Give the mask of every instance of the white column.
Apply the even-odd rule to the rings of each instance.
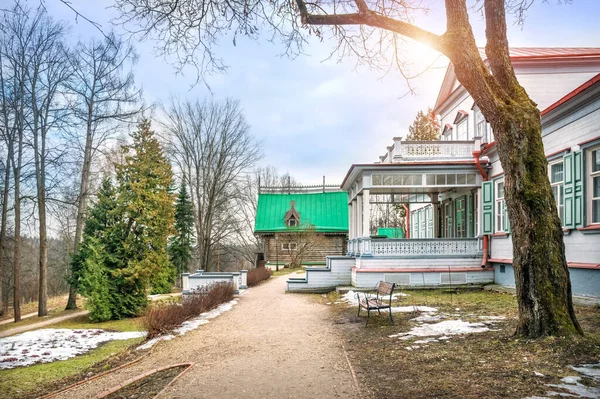
[[[183,273],[182,276],[182,289],[184,292],[189,290],[189,277],[190,273]]]
[[[368,189],[363,189],[362,204],[362,237],[369,237],[370,235],[370,190]]]
[[[240,289],[246,289],[247,287],[247,276],[248,270],[241,270],[241,280]]]
[[[357,223],[356,230],[357,238],[361,238],[363,235],[362,229],[363,227],[363,197],[358,195],[357,200]]]
[[[350,201],[350,202],[348,205],[348,210],[349,214],[348,219],[349,217],[349,223],[348,238],[350,241],[353,237],[353,230],[352,232],[353,226],[353,210],[352,201]]]

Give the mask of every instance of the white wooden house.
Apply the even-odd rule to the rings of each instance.
[[[349,198],[349,235],[348,254],[344,257],[329,257],[325,268],[308,271],[305,279],[295,279],[288,282],[288,290],[326,290],[338,285],[351,284],[358,287],[372,287],[379,279],[409,286],[436,286],[495,282],[514,287],[511,234],[504,201],[502,169],[495,149],[493,133],[471,97],[458,82],[450,64],[434,108],[441,125],[441,140],[430,142],[406,141],[398,136],[378,162],[352,165],[342,185]],[[544,146],[549,162],[548,171],[563,224],[567,256],[574,294],[600,297],[600,179],[600,48],[521,48],[510,50],[517,77],[541,110]],[[408,238],[399,239],[374,237],[370,220],[371,208],[378,203],[410,203]]]

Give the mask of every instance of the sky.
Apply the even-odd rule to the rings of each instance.
[[[217,51],[229,67],[227,73],[209,76],[210,91],[202,84],[194,85],[197,76],[190,69],[181,75],[164,59],[154,54],[152,42],[135,43],[140,59],[135,68],[136,82],[143,87],[147,102],[167,101],[171,95],[193,99],[233,97],[239,99],[254,136],[260,141],[264,156],[259,165],[273,165],[281,172],[288,172],[303,184],[320,184],[324,175],[328,184],[340,184],[352,163],[374,163],[396,136],[405,137],[416,113],[434,105],[447,63],[446,59],[440,58],[432,69],[410,82],[416,93],[409,95],[406,80],[394,69],[386,74],[363,67],[356,68],[356,59],[325,60],[335,44],[333,40],[311,41],[306,54],[293,59],[281,55],[283,47],[263,39],[256,40],[240,39],[235,47],[230,41],[222,41]],[[600,25],[597,21],[600,11],[600,0],[573,0],[571,4],[557,4],[558,0],[551,0],[547,3],[538,0],[533,5],[523,26],[509,25],[509,44],[516,47],[600,47]],[[71,23],[70,40],[88,39],[102,34],[89,23],[79,19],[59,0],[44,0],[50,16]],[[82,14],[101,24],[104,30],[110,30],[114,11],[110,9],[112,0],[72,0],[72,5]],[[425,0],[431,9],[429,15],[415,15],[417,25],[439,34],[445,29],[443,0]],[[409,54],[414,65],[412,72],[419,72],[438,56],[423,46],[413,45]],[[484,27],[480,16],[474,12],[471,17],[478,44],[484,46]],[[0,9],[9,7],[12,0],[0,0]],[[32,6],[37,0],[27,0]]]

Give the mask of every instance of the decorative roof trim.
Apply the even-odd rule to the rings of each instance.
[[[454,124],[456,124],[462,121],[466,118],[468,117],[468,112],[463,110],[458,110],[457,114],[454,121]]]

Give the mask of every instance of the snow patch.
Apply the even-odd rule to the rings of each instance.
[[[590,398],[600,398],[600,388],[592,386],[588,386],[580,382],[582,378],[581,376],[568,376],[561,379],[561,384],[547,384],[546,386],[553,388],[558,388],[568,393],[562,392],[550,391],[546,393],[547,397],[528,397],[524,399],[549,399],[549,397],[567,397]],[[600,363],[596,364],[586,364],[578,366],[571,366],[572,369],[580,374],[597,382],[600,382]],[[540,376],[544,376],[542,373],[534,372],[535,375]]]
[[[442,320],[446,318],[446,315],[442,314],[437,315],[433,315],[425,313],[425,314],[419,316],[409,320],[414,322],[423,323],[428,323],[437,322]]]
[[[196,317],[184,322],[184,323],[173,331],[173,334],[164,335],[156,337],[137,347],[137,350],[149,349],[160,341],[167,341],[172,339],[179,335],[183,335],[190,331],[192,331],[205,324],[209,323],[209,320],[216,318],[221,314],[232,309],[233,305],[237,304],[237,299],[233,300],[222,304],[210,311],[203,313]]]
[[[550,387],[562,389],[574,395],[565,395],[564,393],[552,392],[547,393],[548,396],[573,396],[583,398],[600,398],[600,388],[593,387],[589,387],[579,382],[582,377],[572,376],[561,378],[562,384],[546,384]]]
[[[87,352],[98,347],[102,343],[114,340],[125,340],[144,337],[146,332],[109,332],[99,329],[83,329],[79,330],[67,329],[40,329],[0,339],[0,369],[9,369],[22,366],[27,366],[37,363],[47,363],[59,360],[65,360]]]
[[[392,312],[394,313],[398,312],[403,313],[417,312],[434,313],[438,311],[438,310],[439,309],[425,306],[399,306],[397,307],[391,307]]]
[[[472,323],[459,320],[448,320],[437,323],[418,325],[408,332],[396,334],[388,337],[398,337],[399,339],[406,340],[417,337],[425,337],[440,336],[457,335],[473,333],[477,333],[489,331],[489,328],[483,323]]]
[[[350,290],[340,298],[340,301],[343,301],[349,304],[354,306],[358,306],[358,300],[356,297],[357,292]],[[400,292],[399,292],[397,293],[392,294],[392,299],[396,299],[399,297],[406,297],[410,295]],[[359,293],[362,294],[364,293]]]

